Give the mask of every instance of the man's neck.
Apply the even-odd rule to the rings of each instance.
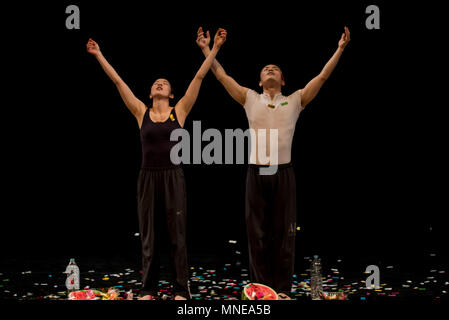
[[[273,100],[275,96],[281,93],[281,91],[279,87],[267,87],[269,88],[264,87],[263,89],[264,93],[270,96],[271,100]]]

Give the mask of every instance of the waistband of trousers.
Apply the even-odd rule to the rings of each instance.
[[[249,168],[252,169],[267,168],[271,166],[269,165],[263,165],[253,164],[249,164]],[[290,162],[288,163],[282,164],[278,164],[277,167],[278,169],[278,170],[287,168],[292,167],[292,163]],[[272,166],[276,166],[276,165],[270,165]]]
[[[149,171],[153,172],[154,171],[161,171],[174,170],[183,168],[179,165],[173,165],[169,166],[165,166],[147,167],[141,167],[140,170],[143,171]]]

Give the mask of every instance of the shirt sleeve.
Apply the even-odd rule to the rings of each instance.
[[[299,112],[303,110],[301,99],[301,89],[298,90],[291,94],[292,101],[293,101],[296,107]]]
[[[245,105],[244,103],[244,108],[247,109],[253,106],[255,102],[259,95],[257,92],[251,89],[248,89],[246,96]]]

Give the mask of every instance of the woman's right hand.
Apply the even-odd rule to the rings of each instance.
[[[96,55],[100,54],[100,50],[99,46],[95,41],[90,38],[89,39],[89,40],[87,44],[86,43],[87,52],[95,56],[98,56]]]

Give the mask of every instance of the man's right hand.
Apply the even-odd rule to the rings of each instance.
[[[210,36],[209,31],[206,32],[206,36],[204,33],[202,27],[199,27],[198,31],[197,32],[197,37],[196,42],[201,49],[202,50],[203,50],[207,47],[209,47],[210,41],[211,40]]]
[[[100,53],[100,49],[98,45],[95,41],[90,38],[87,44],[86,45],[87,52],[95,56],[99,55]]]

